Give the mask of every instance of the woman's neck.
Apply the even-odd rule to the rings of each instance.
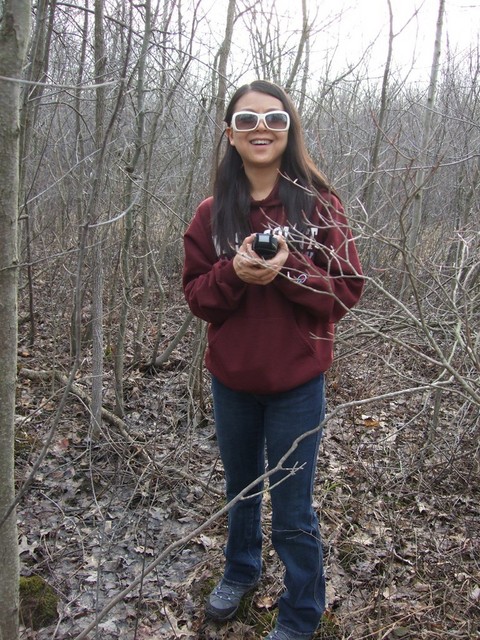
[[[270,168],[264,170],[256,168],[252,170],[244,169],[250,186],[250,191],[251,197],[255,200],[263,200],[271,193],[278,179],[279,174],[277,168],[273,170]]]

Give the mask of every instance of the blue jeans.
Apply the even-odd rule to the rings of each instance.
[[[242,490],[265,472],[265,449],[269,468],[273,469],[299,436],[321,424],[325,414],[324,375],[320,376],[290,391],[268,395],[260,395],[233,391],[213,377],[212,386],[217,437],[226,478],[227,500],[231,500]],[[283,465],[287,469],[295,466],[303,466],[292,475],[286,469],[275,472],[270,478],[272,513],[272,543],[285,568],[285,590],[279,601],[278,627],[309,638],[317,627],[325,607],[325,584],[321,541],[317,517],[312,506],[312,493],[321,434],[320,430],[301,441]],[[262,559],[261,493],[263,487],[260,482],[249,492],[251,496],[237,502],[229,512],[229,523],[224,578],[227,583],[253,586],[260,579]]]

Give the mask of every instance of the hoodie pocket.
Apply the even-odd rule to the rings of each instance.
[[[227,321],[220,326],[209,326],[209,345],[207,353],[207,366],[223,383],[232,388],[261,393],[267,393],[294,387],[299,379],[303,379],[318,369],[313,341],[304,335],[305,332],[300,329],[290,309],[290,317],[281,316],[275,317],[238,317]]]

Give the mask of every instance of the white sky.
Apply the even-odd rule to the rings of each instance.
[[[317,14],[316,25],[322,28],[311,56],[313,62],[316,58],[322,68],[327,55],[331,58],[334,51],[333,68],[340,71],[345,69],[348,64],[356,64],[368,47],[375,43],[369,54],[368,77],[374,79],[382,76],[388,46],[389,18],[387,0],[307,0],[308,11],[311,17]],[[411,81],[428,79],[432,60],[439,0],[391,0],[395,33],[393,62],[396,67],[401,67]],[[445,0],[446,12],[444,22],[442,51],[445,52],[447,41],[451,50],[459,56],[465,55],[465,50],[472,46],[479,48],[480,0]],[[300,30],[302,17],[301,0],[271,0],[271,4],[265,2],[264,6],[275,6],[277,12],[285,21],[284,34],[293,29]],[[208,16],[210,28],[219,42],[223,38],[227,5],[227,0],[213,1]],[[242,38],[237,22],[231,54],[240,64],[248,59],[249,48],[248,37]],[[251,6],[255,2],[244,0],[238,6]],[[341,19],[332,19],[341,13]],[[247,74],[245,81],[250,79]]]
[[[393,46],[395,62],[407,68],[413,67],[415,77],[428,76],[431,66],[439,4],[439,0],[391,0],[393,16],[393,28],[396,35]],[[336,5],[345,7],[344,19],[338,26],[339,43],[347,43],[349,51],[345,52],[347,60],[354,61],[362,51],[377,38],[377,43],[373,51],[371,73],[375,74],[376,64],[381,69],[387,51],[389,27],[388,5],[386,0],[337,0]],[[443,25],[443,52],[448,42],[450,50],[460,55],[471,46],[478,46],[480,19],[480,0],[445,0],[445,17]],[[310,6],[329,6],[328,0],[307,0]]]

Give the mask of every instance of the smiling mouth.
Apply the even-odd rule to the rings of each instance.
[[[251,144],[258,146],[263,146],[271,144],[271,140],[257,139],[251,141]]]

